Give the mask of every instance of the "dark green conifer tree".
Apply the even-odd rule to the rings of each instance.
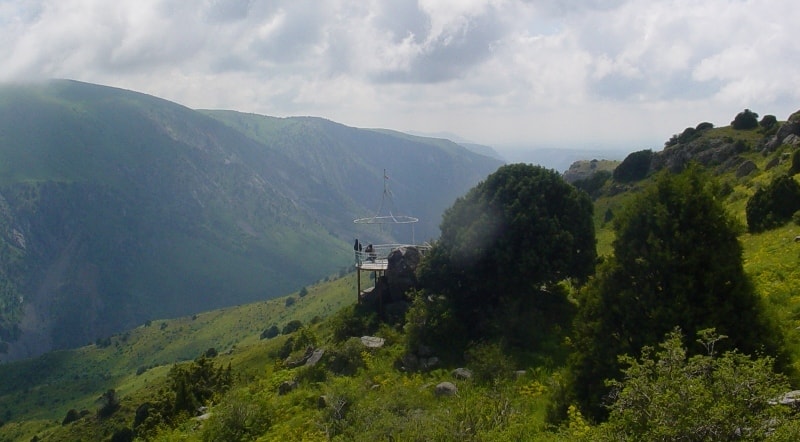
[[[605,418],[604,397],[609,393],[604,380],[619,378],[618,354],[637,355],[645,345],[655,346],[676,325],[692,337],[701,329],[712,328],[731,338],[725,343],[748,354],[764,351],[773,355],[781,348],[779,335],[765,318],[759,299],[743,270],[742,249],[737,237],[738,226],[715,197],[711,181],[699,167],[691,166],[679,176],[663,172],[655,182],[634,198],[614,219],[616,238],[613,244],[614,256],[605,262],[583,292],[574,331],[576,351],[572,362],[573,392],[585,413],[596,419]]]
[[[561,314],[566,304],[566,297],[554,288],[555,283],[568,278],[584,280],[592,273],[596,259],[595,240],[591,201],[587,195],[564,181],[557,172],[533,165],[514,164],[501,167],[456,202],[443,215],[440,238],[422,264],[418,274],[421,285],[427,292],[445,296],[456,318],[468,327],[469,339],[479,339],[496,334],[497,328],[504,328],[499,333],[511,339],[521,336],[513,330],[520,312],[547,311],[551,313],[545,320]],[[498,324],[499,314],[506,319]]]

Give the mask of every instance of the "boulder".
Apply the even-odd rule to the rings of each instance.
[[[800,135],[800,121],[796,121],[794,122],[788,122],[781,125],[776,134],[777,140],[782,143],[786,143],[785,139],[790,135]]]
[[[448,396],[455,396],[458,391],[457,387],[451,382],[442,382],[437,384],[435,388],[434,392],[437,397]]]
[[[295,368],[306,364],[306,362],[310,359],[314,352],[314,348],[310,346],[306,348],[305,353],[301,356],[299,358],[290,356],[284,361],[285,365],[289,368]]]
[[[298,387],[298,383],[295,381],[284,381],[279,385],[278,390],[278,394],[281,395],[285,395],[292,391]]]
[[[791,134],[789,135],[783,139],[783,144],[789,145],[792,146],[796,146],[800,145],[800,137],[796,134]]]
[[[385,342],[384,338],[369,336],[362,336],[360,339],[362,343],[365,347],[372,348],[382,348]]]
[[[472,374],[471,370],[470,370],[466,368],[457,368],[451,372],[451,375],[455,378],[461,380],[468,380],[472,378],[473,374]]]
[[[325,353],[325,349],[315,349],[312,353],[310,357],[306,360],[305,365],[306,366],[313,366],[315,365],[321,360]]]
[[[800,390],[793,390],[795,391],[790,391],[780,396],[779,398],[769,401],[770,405],[782,405],[790,407],[796,410],[800,410]]]
[[[748,160],[744,162],[737,168],[736,172],[736,176],[739,178],[746,176],[759,169],[753,161]]]
[[[766,163],[765,168],[765,170],[769,170],[779,165],[781,161],[781,158],[777,157],[774,157]]]

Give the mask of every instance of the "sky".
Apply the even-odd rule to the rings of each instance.
[[[130,0],[0,0],[0,82],[66,78],[135,90],[197,108],[229,109],[273,116],[318,116],[351,126],[443,135],[491,146],[513,158],[524,159],[525,153],[537,148],[584,149],[659,150],[670,136],[703,121],[725,126],[744,108],[783,120],[800,108],[800,50],[798,24],[800,1],[791,0]]]

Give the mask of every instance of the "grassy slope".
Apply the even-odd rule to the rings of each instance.
[[[62,429],[57,423],[69,407],[96,409],[95,399],[106,388],[116,388],[127,398],[128,420],[133,406],[162,382],[170,362],[194,357],[208,347],[215,347],[223,353],[222,362],[231,361],[242,381],[217,407],[222,414],[226,404],[244,399],[270,411],[272,425],[266,439],[297,440],[324,440],[326,432],[336,430],[357,440],[383,437],[390,432],[396,436],[462,434],[465,439],[476,433],[488,440],[518,436],[543,440],[570,440],[581,433],[582,421],[574,417],[560,432],[545,432],[544,413],[549,389],[558,383],[558,373],[529,367],[526,375],[488,388],[464,381],[456,381],[461,394],[452,400],[436,399],[431,387],[442,380],[452,380],[448,370],[437,370],[425,375],[410,375],[396,371],[391,364],[402,351],[401,337],[390,330],[381,331],[391,345],[374,353],[364,352],[368,365],[352,377],[329,377],[325,383],[307,382],[290,395],[278,396],[274,390],[279,382],[293,378],[298,372],[279,368],[267,356],[267,349],[281,344],[282,338],[266,341],[259,340],[260,331],[274,323],[280,326],[292,317],[307,321],[315,315],[325,316],[352,302],[355,290],[353,274],[346,278],[311,287],[308,295],[287,310],[281,299],[201,314],[196,317],[154,322],[148,327],[139,327],[125,336],[114,337],[111,347],[100,349],[92,346],[71,352],[56,353],[36,360],[5,367],[4,373],[22,377],[59,365],[61,372],[40,378],[25,392],[10,388],[0,391],[0,414],[10,407],[21,412],[14,420],[27,420],[0,428],[0,436],[29,440],[33,434],[51,435],[54,440],[69,440],[81,431],[107,432],[109,427],[73,424]],[[800,325],[800,247],[794,241],[800,227],[791,225],[758,235],[742,234],[745,269],[790,336],[788,344],[796,362],[800,357],[796,328]],[[725,201],[732,214],[744,223],[744,205],[755,186],[769,182],[770,178],[785,171],[785,164],[767,172],[739,179],[728,173],[718,178],[733,189]],[[338,422],[331,419],[328,409],[317,409],[316,402],[320,395],[348,398],[359,405],[355,412],[363,423],[356,434],[352,428],[334,428]],[[625,194],[599,200],[595,207],[599,254],[610,255],[613,236],[609,224],[601,222],[606,208],[617,209],[625,198]],[[198,440],[200,436],[195,423],[164,432],[163,440]],[[314,328],[324,345],[329,344],[329,323],[323,322]],[[767,159],[755,152],[745,154],[763,170]],[[156,366],[137,377],[134,371],[141,366]],[[80,381],[88,383],[83,394],[74,393]],[[65,382],[72,386],[61,390],[55,386]],[[743,137],[756,139],[756,133],[743,133]],[[118,424],[129,425],[123,418]],[[715,134],[725,134],[725,127]]]
[[[193,359],[209,348],[215,348],[236,365],[243,358],[252,358],[252,348],[261,346],[260,333],[274,323],[280,328],[292,319],[298,319],[306,323],[316,316],[324,317],[355,301],[355,278],[353,273],[346,277],[308,287],[308,294],[301,298],[296,294],[290,295],[297,300],[291,307],[285,307],[285,298],[275,299],[169,320],[156,320],[125,333],[112,337],[110,345],[103,348],[93,345],[73,350],[52,352],[41,357],[2,366],[3,381],[0,385],[0,418],[9,421],[37,421],[44,427],[61,420],[70,408],[95,410],[97,398],[107,389],[114,388],[123,396],[142,393],[142,389],[147,389],[147,383],[162,380],[172,363]],[[0,428],[0,441],[6,432],[14,432],[17,425],[9,424]],[[148,369],[138,376],[137,370]]]

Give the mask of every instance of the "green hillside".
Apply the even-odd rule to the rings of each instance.
[[[0,361],[19,359],[49,350],[80,346],[158,317],[172,317],[279,296],[347,267],[354,234],[353,218],[373,215],[380,203],[383,168],[390,170],[395,195],[404,197],[401,208],[427,221],[418,234],[423,238],[436,237],[436,221],[450,200],[497,168],[499,162],[462,150],[443,149],[438,141],[414,140],[308,119],[279,120],[249,115],[262,126],[257,135],[199,112],[151,96],[118,89],[70,81],[53,81],[39,84],[13,84],[0,86]],[[374,231],[375,238],[392,239],[401,232]],[[421,192],[420,185],[448,190],[444,192]],[[392,155],[365,155],[390,150]]]
[[[593,218],[600,261],[613,261],[614,219],[631,215],[623,207],[650,191],[667,170],[676,176],[687,170],[709,179],[701,194],[713,197],[731,218],[742,248],[741,263],[765,314],[781,329],[787,362],[784,372],[775,372],[766,356],[724,352],[724,338],[685,336],[683,341],[665,338],[661,346],[639,358],[620,383],[619,398],[608,422],[589,419],[569,396],[570,360],[577,350],[582,325],[532,311],[472,310],[493,322],[456,324],[449,315],[457,310],[430,310],[442,297],[430,292],[415,297],[404,319],[382,323],[367,304],[355,307],[355,274],[341,274],[288,296],[169,320],[155,320],[92,345],[0,366],[0,440],[186,440],[197,441],[220,440],[676,440],[690,434],[700,440],[796,440],[800,435],[800,412],[776,402],[787,391],[800,386],[800,264],[796,241],[800,228],[793,219],[764,232],[748,232],[747,204],[752,196],[791,171],[799,148],[785,132],[800,129],[785,121],[781,130],[712,128],[657,152],[634,152],[603,181],[581,184],[595,194]],[[469,242],[481,243],[478,231],[494,219],[470,212],[482,193],[472,193],[454,203],[444,220],[450,229],[440,242],[452,241],[470,251]],[[590,298],[577,278],[539,286],[538,296],[561,296],[579,311]],[[514,341],[507,330],[539,329],[547,323],[550,333],[535,341]],[[313,366],[292,366],[308,349],[325,350],[321,362]],[[552,202],[534,198],[536,209],[507,200],[509,210],[524,214],[549,207]],[[367,348],[358,337],[368,334],[386,339],[382,348]],[[488,180],[478,185],[484,191],[517,189]],[[418,275],[452,275],[450,268],[426,268]],[[512,265],[522,268],[541,251],[533,249]],[[552,172],[516,165],[503,172],[533,170],[552,179]],[[503,288],[518,291],[525,275],[514,274],[514,283]],[[484,337],[462,347],[465,335],[482,332]],[[754,324],[745,322],[731,332],[746,334]],[[536,229],[559,229],[548,217]],[[466,291],[444,281],[443,293]],[[557,302],[542,298],[536,308],[549,309]],[[695,353],[696,338],[710,351]],[[425,349],[425,332],[438,339]],[[560,190],[582,201],[582,197],[559,185]],[[477,277],[491,278],[493,271],[484,269]],[[300,321],[298,329],[283,328],[294,320]],[[435,260],[423,262],[448,263],[434,251]],[[536,243],[523,229],[515,232]],[[701,208],[683,211],[694,217]],[[606,277],[598,272],[588,282]],[[479,281],[491,291],[492,281]],[[107,400],[111,388],[116,401]]]

